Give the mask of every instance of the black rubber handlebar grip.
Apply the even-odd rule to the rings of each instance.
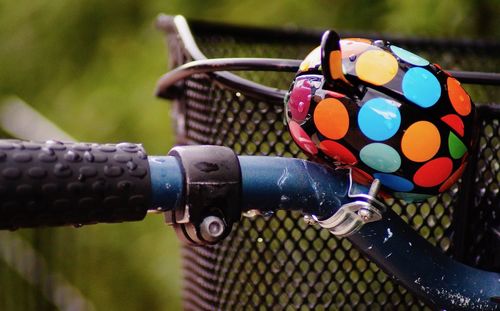
[[[24,227],[79,225],[103,222],[116,222],[140,220],[144,218],[151,201],[151,184],[147,156],[142,146],[130,143],[111,144],[65,143],[55,141],[39,142],[30,142],[14,140],[0,140],[0,229],[14,229]]]

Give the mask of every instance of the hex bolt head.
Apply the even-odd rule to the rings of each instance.
[[[200,233],[203,239],[209,242],[215,242],[221,237],[224,232],[225,228],[225,224],[223,220],[216,216],[209,216],[204,219],[200,225]]]
[[[371,220],[372,216],[373,216],[373,212],[365,208],[361,208],[358,212],[358,214],[364,221],[368,221]]]

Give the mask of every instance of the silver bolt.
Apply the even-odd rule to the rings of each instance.
[[[376,197],[380,189],[381,185],[380,180],[378,179],[374,179],[372,182],[372,183],[369,190],[368,195],[374,198]]]
[[[373,215],[373,212],[368,209],[364,208],[360,208],[362,209],[359,209],[358,214],[364,221],[367,221],[371,219]]]
[[[207,216],[202,222],[200,226],[200,232],[203,239],[210,242],[213,242],[219,239],[224,232],[225,226],[225,222],[224,224],[223,220],[218,217],[214,216]]]

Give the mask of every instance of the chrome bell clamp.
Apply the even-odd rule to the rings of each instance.
[[[352,182],[352,175],[350,172],[349,176],[350,182],[348,196],[354,200],[341,206],[340,209],[327,219],[319,220],[315,219],[320,226],[328,230],[333,234],[340,237],[343,237],[351,235],[355,233],[363,226],[368,223],[377,221],[382,219],[382,214],[386,211],[386,206],[376,198],[380,188],[380,182],[378,179],[374,179],[370,187],[368,194],[352,194],[353,183]],[[307,216],[306,222],[310,221],[311,217],[316,218],[313,216]]]

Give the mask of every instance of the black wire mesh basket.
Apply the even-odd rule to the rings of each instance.
[[[186,309],[269,309],[416,310],[433,308],[419,298],[414,296],[366,258],[345,239],[332,237],[329,232],[305,224],[301,216],[292,212],[281,212],[265,217],[247,218],[240,222],[229,237],[219,245],[203,247],[183,246],[184,279],[183,300]],[[465,86],[479,107],[480,127],[477,152],[471,156],[471,164],[459,183],[448,191],[421,204],[410,204],[396,200],[387,200],[390,207],[427,240],[448,255],[468,265],[491,271],[500,271],[500,218],[499,190],[500,172],[499,121],[499,87],[471,82]],[[208,144],[225,145],[244,155],[271,155],[305,158],[293,141],[283,122],[283,100],[278,90],[286,90],[293,79],[294,73],[246,71],[235,73],[224,72],[193,75],[183,81],[173,102],[178,144]],[[321,31],[312,31],[239,27],[193,21],[189,23],[181,17],[160,16],[158,26],[167,33],[170,67],[173,68],[193,60],[226,57],[264,57],[301,59],[320,42]],[[494,42],[378,37],[385,39],[434,61],[446,69],[493,72],[500,68],[500,43]],[[340,33],[343,38],[353,35]]]

